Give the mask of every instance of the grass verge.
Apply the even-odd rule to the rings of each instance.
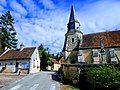
[[[61,90],[80,90],[80,89],[71,85],[60,83]]]

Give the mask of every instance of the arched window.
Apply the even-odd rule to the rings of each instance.
[[[74,43],[74,38],[72,38],[72,43]]]

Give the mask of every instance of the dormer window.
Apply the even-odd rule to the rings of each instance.
[[[72,43],[74,43],[74,38],[72,38]]]

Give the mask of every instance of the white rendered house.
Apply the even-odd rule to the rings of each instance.
[[[23,46],[25,45],[21,44],[20,49],[14,50],[8,50],[4,52],[0,55],[0,72],[18,72],[19,68],[22,72],[22,70],[26,71],[27,69],[27,73],[36,73],[40,71],[40,60],[38,51],[36,47],[23,48],[25,47]]]

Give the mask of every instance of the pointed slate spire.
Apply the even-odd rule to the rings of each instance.
[[[75,21],[74,12],[74,6],[72,5],[71,11],[70,15],[69,22],[71,22]]]
[[[74,6],[72,5],[70,16],[68,24],[68,33],[70,31],[74,31],[75,29],[75,23],[74,10]]]

